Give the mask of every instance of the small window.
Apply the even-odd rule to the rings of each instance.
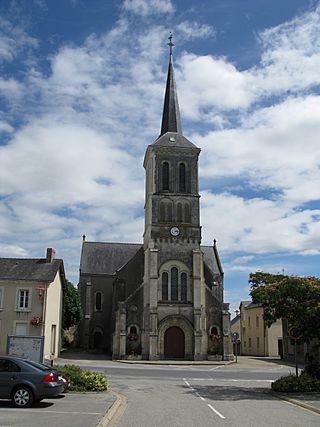
[[[25,310],[23,309],[28,309],[30,305],[30,299],[29,297],[30,293],[28,289],[19,289],[18,293],[17,302],[17,308],[20,309]]]
[[[168,162],[164,162],[162,165],[162,190],[169,190],[169,164]]]
[[[257,349],[261,348],[260,347],[260,339],[261,338],[257,337]]]
[[[179,191],[181,192],[185,192],[186,190],[186,167],[184,163],[180,163],[179,168]]]
[[[163,301],[167,301],[168,299],[168,274],[169,273],[166,272],[162,273],[162,299]]]
[[[251,339],[250,337],[249,340],[249,348],[251,348],[251,343],[252,345]]]
[[[250,316],[248,316],[248,317],[248,325],[250,328],[251,320]]]
[[[102,309],[102,296],[101,292],[96,292],[95,297],[95,308],[97,311],[101,311]]]
[[[259,327],[259,316],[256,316],[256,327]]]

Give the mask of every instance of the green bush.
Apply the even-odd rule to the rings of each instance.
[[[320,392],[320,380],[309,375],[303,372],[300,376],[291,375],[280,378],[271,384],[272,390],[279,392]]]
[[[107,390],[108,385],[106,377],[102,374],[95,372],[84,370],[79,367],[75,365],[65,365],[63,366],[55,366],[55,370],[56,369],[67,376],[70,380],[70,391],[76,391],[80,392],[91,391],[97,392]]]

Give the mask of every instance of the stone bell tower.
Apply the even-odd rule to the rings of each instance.
[[[172,35],[169,39],[170,53],[160,136],[147,149],[144,162],[146,173],[144,248],[145,254],[144,295],[144,335],[142,339],[143,354],[148,355],[150,359],[165,358],[203,359],[207,352],[207,339],[205,305],[205,284],[203,254],[200,249],[201,235],[198,183],[198,158],[200,150],[183,135],[182,131],[172,57]],[[174,349],[176,340],[181,341],[180,348]]]

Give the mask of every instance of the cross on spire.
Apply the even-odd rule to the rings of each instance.
[[[173,37],[172,32],[170,32],[170,36],[168,37],[169,41],[168,45],[170,48],[170,56],[172,56],[172,47],[175,45],[172,43],[172,39]]]

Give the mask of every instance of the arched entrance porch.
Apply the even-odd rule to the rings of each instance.
[[[193,327],[189,320],[182,316],[168,316],[160,321],[158,332],[158,343],[159,355],[161,359],[178,359],[193,360],[194,338],[194,334]]]

